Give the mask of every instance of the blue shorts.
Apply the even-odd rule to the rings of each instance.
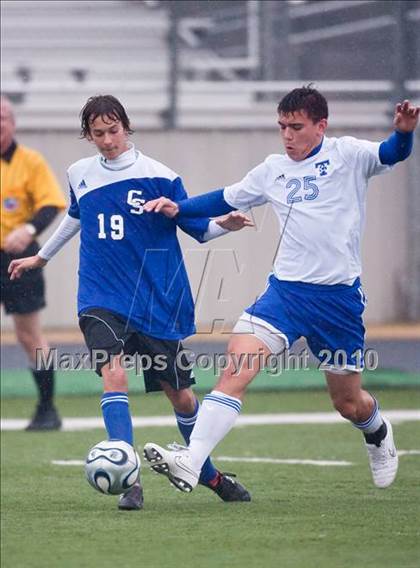
[[[358,277],[352,285],[325,285],[279,280],[274,275],[270,275],[267,289],[254,304],[245,310],[250,315],[266,322],[284,335],[287,339],[289,348],[301,336],[305,337],[312,352],[324,365],[339,366],[348,370],[361,370],[363,366],[364,339],[365,331],[362,316],[367,302]]]

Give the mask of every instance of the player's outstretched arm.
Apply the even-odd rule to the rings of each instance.
[[[179,214],[185,217],[216,217],[227,214],[237,209],[228,204],[224,198],[224,190],[221,189],[183,200],[176,203],[167,198],[163,197],[147,202],[143,209],[148,212],[154,211],[162,213],[168,217],[172,218]]]
[[[8,267],[8,271],[10,275],[10,279],[13,280],[20,278],[24,272],[45,266],[50,259],[80,230],[80,220],[72,217],[67,214],[62,221],[54,233],[43,246],[37,255],[13,260]]]
[[[405,100],[401,103],[398,103],[395,108],[393,123],[394,127],[398,132],[408,133],[414,131],[418,124],[420,111],[420,107],[412,105],[409,100]]]
[[[14,280],[20,278],[24,272],[38,268],[42,268],[47,264],[47,260],[44,259],[37,255],[32,256],[14,260],[9,264],[8,271],[10,275],[10,280]]]
[[[48,261],[63,248],[63,246],[79,232],[80,228],[80,220],[73,217],[67,214],[51,237],[46,242],[38,253],[40,257]]]
[[[403,103],[396,104],[393,122],[395,130],[389,137],[380,144],[379,151],[380,162],[385,165],[393,165],[408,158],[412,150],[414,137],[413,133],[418,123],[420,108],[413,106],[407,99]]]
[[[224,216],[209,220],[207,230],[199,241],[203,243],[225,235],[233,231],[238,231],[246,227],[251,227],[255,225],[243,212],[235,211]],[[194,221],[194,219],[185,219],[184,217],[183,224],[184,226],[180,225],[185,231],[185,228],[185,221]],[[195,222],[205,220],[202,218],[196,218]]]
[[[178,204],[174,202],[168,198],[164,197],[160,197],[160,198],[149,201],[143,206],[144,211],[149,212],[161,213],[167,217],[172,218],[176,216],[179,212]]]
[[[225,230],[230,231],[238,231],[246,227],[252,227],[255,225],[248,216],[244,213],[240,211],[233,211],[227,215],[214,219],[215,223]]]

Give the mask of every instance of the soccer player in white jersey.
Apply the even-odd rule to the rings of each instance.
[[[196,486],[204,459],[232,428],[240,411],[246,388],[262,367],[261,357],[243,357],[244,354],[278,354],[303,335],[315,356],[324,360],[326,352],[333,363],[335,354],[341,354],[340,362],[330,365],[325,374],[330,396],[337,411],[363,433],[374,483],[378,487],[386,488],[394,481],[399,466],[390,422],[381,415],[377,400],[361,386],[365,329],[362,318],[366,300],[360,283],[361,265],[360,248],[365,216],[367,184],[370,177],[387,172],[396,163],[407,158],[411,151],[414,131],[418,122],[419,110],[406,101],[396,106],[393,124],[395,129],[388,139],[380,143],[348,137],[326,138],[328,105],[322,94],[310,86],[292,90],[278,104],[278,122],[286,153],[270,156],[238,182],[221,190],[176,203],[164,198],[145,204],[145,211],[161,212],[169,217],[205,214],[211,216],[270,203],[279,221],[281,239],[267,288],[252,306],[248,307],[236,323],[227,351],[244,364],[238,373],[233,362],[221,376],[213,391],[204,398],[188,447],[163,448],[153,443],[145,444],[145,455],[155,471],[165,474],[174,485],[187,493]]]
[[[180,200],[187,197],[181,178],[164,165],[138,151],[129,140],[130,124],[125,109],[115,97],[106,95],[89,98],[81,113],[82,135],[95,144],[100,154],[76,162],[68,170],[71,204],[67,215],[55,233],[35,256],[13,261],[8,268],[12,279],[19,278],[23,272],[44,265],[77,233],[81,232],[78,303],[79,323],[98,375],[102,376],[104,388],[101,407],[109,439],[121,439],[133,445],[133,430],[128,401],[127,375],[121,361],[121,354],[148,356],[143,372],[146,392],[163,390],[173,405],[179,429],[187,443],[197,415],[199,404],[191,388],[195,382],[192,372],[186,370],[188,362],[178,358],[182,348],[181,340],[194,333],[194,304],[177,236],[178,226],[201,243],[252,223],[243,213],[234,213],[217,220],[179,217],[175,222],[164,217],[143,214],[143,206],[146,201],[162,196]],[[208,457],[201,469],[200,483],[210,488],[224,501],[250,501],[250,494],[240,483],[215,468]],[[143,504],[143,492],[140,481],[119,500],[119,509],[131,510],[140,509]]]

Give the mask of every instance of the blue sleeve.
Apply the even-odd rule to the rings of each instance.
[[[215,217],[229,213],[233,211],[237,210],[226,202],[223,195],[224,189],[220,189],[190,199],[178,200],[179,212],[179,216],[192,217],[201,217],[206,216]]]
[[[393,165],[400,161],[405,160],[411,153],[413,145],[413,132],[404,133],[395,130],[389,137],[389,138],[381,143],[379,147],[379,157],[381,164],[388,165]]]
[[[80,212],[78,203],[73,190],[70,185],[70,205],[68,211],[69,216],[70,216],[76,219],[80,219]]]
[[[196,216],[186,217],[180,213],[175,219],[178,226],[185,232],[200,242],[204,242],[203,238],[208,228],[209,223],[209,219],[207,216],[203,217]],[[183,185],[181,178],[176,178],[172,183],[172,200],[177,202],[184,201],[189,201],[187,193]]]

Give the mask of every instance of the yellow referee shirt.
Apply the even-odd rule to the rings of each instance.
[[[30,221],[38,210],[46,206],[52,206],[63,209],[67,206],[59,186],[57,179],[40,153],[34,150],[18,144],[12,151],[1,157],[1,241],[0,248],[3,248],[5,237],[14,229]]]

